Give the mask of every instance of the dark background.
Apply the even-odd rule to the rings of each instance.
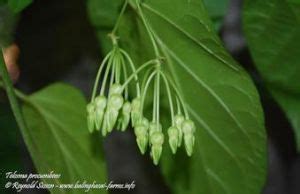
[[[15,42],[19,45],[21,52],[19,61],[21,73],[17,86],[26,93],[31,93],[53,82],[64,81],[79,87],[87,96],[91,90],[90,86],[93,81],[97,63],[103,57],[93,29],[89,23],[85,7],[86,0],[75,0],[71,2],[67,0],[53,0],[49,1],[35,0],[22,14],[16,27],[15,36]],[[241,28],[241,10],[242,0],[231,0],[229,7],[219,34],[224,42],[227,49],[234,57],[251,75],[259,90],[266,118],[266,126],[268,134],[268,151],[269,165],[267,182],[262,192],[264,194],[300,194],[300,158],[296,151],[295,139],[291,126],[282,111],[263,86],[259,75],[253,65]],[[149,158],[142,157],[139,153],[132,133],[128,131],[124,133],[113,132],[104,142],[104,146],[108,167],[109,180],[117,182],[130,182],[134,179],[137,187],[129,193],[146,194],[165,194],[169,192],[161,177],[157,168],[153,166]],[[2,132],[1,143],[1,162],[4,166],[1,175],[1,179],[6,169],[15,169],[24,172],[31,172],[35,170],[20,133],[14,123],[12,115],[7,115],[3,126],[14,130]],[[47,193],[47,191],[30,191],[21,193]],[[3,107],[6,102],[2,93],[0,102]],[[3,114],[9,112],[9,107],[5,105]],[[120,191],[115,190],[110,193],[119,193]],[[2,193],[10,193],[7,189]],[[114,170],[117,166],[119,170]]]

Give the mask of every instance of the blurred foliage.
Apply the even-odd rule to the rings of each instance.
[[[244,7],[244,19],[243,21],[244,29],[249,47],[256,66],[264,81],[265,85],[276,100],[285,112],[295,130],[298,146],[298,150],[300,150],[300,46],[299,42],[300,38],[300,0],[271,0],[267,1],[253,0],[246,0]]]

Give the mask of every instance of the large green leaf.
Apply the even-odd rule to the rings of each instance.
[[[77,90],[69,86],[61,84],[54,84],[32,95],[28,98],[28,102],[24,104],[23,109],[26,122],[28,126],[28,131],[22,131],[26,144],[28,147],[36,167],[39,173],[48,173],[52,171],[61,174],[61,179],[46,179],[46,183],[52,183],[56,184],[65,183],[71,183],[75,184],[78,181],[90,183],[94,181],[98,183],[105,183],[106,179],[106,172],[101,149],[101,143],[99,138],[92,137],[88,132],[86,124],[85,107],[86,103],[81,93]],[[78,189],[68,190],[56,189],[52,189],[51,193],[82,193],[85,191]],[[91,190],[92,193],[106,193],[106,190]]]
[[[168,61],[168,68],[164,68],[165,72],[170,72],[177,82],[188,104],[190,113],[195,121],[197,126],[195,151],[192,157],[188,158],[181,150],[176,156],[170,155],[170,148],[164,147],[161,169],[165,178],[173,193],[184,194],[193,194],[197,193],[204,194],[256,194],[260,193],[265,180],[266,170],[266,142],[263,116],[258,94],[251,80],[247,74],[230,56],[223,47],[214,31],[206,11],[201,0],[191,0],[187,1],[177,0],[144,0],[141,6],[147,20],[150,24],[163,55]],[[122,45],[133,57],[137,65],[153,57],[152,46],[132,2],[133,8],[128,11],[120,29],[120,38]]]
[[[300,38],[300,0],[270,0],[266,1],[252,0],[245,1],[244,14],[244,19],[243,24],[250,50],[256,66],[260,73],[267,87],[273,96],[285,111],[293,126],[297,135],[298,148],[300,151],[300,46],[299,42]]]

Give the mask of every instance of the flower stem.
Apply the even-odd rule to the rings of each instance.
[[[112,68],[110,76],[110,80],[109,89],[111,87],[114,82],[116,75],[115,77],[116,69],[116,60],[118,59],[115,58],[113,59],[112,60]]]
[[[169,102],[170,109],[171,115],[172,125],[176,124],[174,122],[174,112],[173,101],[172,99],[170,87],[167,79],[163,72],[161,72],[162,77],[164,81],[167,91]]]
[[[120,84],[118,83],[120,83],[121,75],[121,57],[123,56],[120,56],[116,58],[116,83]]]
[[[100,95],[104,95],[105,88],[107,79],[108,79],[108,75],[111,67],[112,65],[113,60],[115,53],[115,51],[113,51],[112,54],[113,56],[110,57],[105,71],[104,77],[102,81],[102,85],[100,91]]]
[[[188,119],[189,117],[188,110],[187,112],[186,104],[184,102],[183,98],[181,94],[174,83],[173,82],[169,77],[166,78],[170,81],[169,82],[174,90],[175,90],[176,93],[183,108],[184,113],[186,118]]]
[[[159,125],[160,113],[159,109],[160,103],[160,71],[159,69],[155,70],[157,71],[156,78],[156,99],[157,97],[156,106],[156,115],[157,125]],[[159,126],[156,127],[159,128]]]
[[[128,2],[128,0],[125,0],[124,4],[123,5],[117,20],[113,29],[111,33],[112,34],[114,35],[116,32],[119,26],[122,16],[124,13],[126,9]]]
[[[140,6],[140,2],[137,2],[137,7],[140,14],[142,20],[144,24],[148,34],[152,43],[156,57],[159,58],[159,52],[158,47],[154,38],[152,30],[146,19]]]
[[[140,86],[138,81],[138,77],[136,73],[135,75],[136,70],[136,69],[132,60],[128,54],[122,49],[120,49],[121,53],[124,55],[127,60],[128,61],[133,73],[135,76],[136,84],[136,89],[137,95],[139,98],[140,94]]]
[[[6,89],[7,94],[11,107],[12,111],[14,115],[19,128],[23,131],[26,131],[27,129],[20,107],[17,100],[16,96],[11,79],[10,78],[7,70],[6,67],[3,56],[3,53],[1,53],[0,56],[0,73],[2,77],[5,89]]]
[[[124,59],[125,58],[121,57],[121,63],[120,61],[124,75],[124,83],[128,78],[127,69],[125,63]],[[128,87],[125,87],[125,98],[127,101],[128,97]]]
[[[132,81],[133,78],[136,78],[137,74],[142,70],[148,66],[155,63],[157,60],[155,59],[153,60],[151,60],[147,62],[142,65],[132,73],[124,83],[122,86],[122,90],[124,90],[127,85],[127,84],[131,83],[129,82]]]
[[[93,89],[91,101],[95,101],[94,100],[97,90],[98,86],[101,73],[104,67],[106,62],[109,58],[111,56],[112,52],[109,52],[106,56],[101,64],[97,73]]]
[[[181,113],[180,103],[178,97],[176,96],[177,112],[178,114],[182,114]]]
[[[147,91],[150,85],[151,81],[155,75],[156,72],[152,72],[152,73],[148,78],[146,82],[145,87],[142,88],[144,88],[142,92],[141,107],[141,114],[143,111],[144,103],[146,96]]]

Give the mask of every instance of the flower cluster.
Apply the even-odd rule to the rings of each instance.
[[[163,145],[165,141],[165,136],[163,132],[163,128],[160,122],[160,95],[162,92],[162,86],[164,86],[167,92],[169,103],[171,119],[172,123],[167,132],[169,144],[172,152],[175,154],[178,148],[184,143],[187,154],[191,156],[193,151],[195,126],[192,120],[190,120],[184,101],[172,79],[163,72],[161,68],[162,60],[160,59],[150,60],[136,69],[134,64],[129,55],[123,50],[115,44],[113,50],[107,54],[102,63],[97,74],[91,101],[87,106],[87,115],[88,127],[90,132],[96,131],[101,129],[102,135],[105,136],[115,128],[124,132],[128,127],[130,120],[135,134],[138,147],[142,154],[146,153],[148,147],[151,148],[150,154],[155,164],[158,164],[162,151]],[[150,122],[144,115],[145,99],[150,97],[153,93],[153,104],[152,119]],[[136,97],[130,102],[128,96],[129,84],[133,82],[136,84]],[[104,71],[102,82],[102,86],[100,88],[99,95],[96,95],[102,71]],[[141,70],[145,71],[144,78],[141,85],[138,75]],[[174,104],[176,101],[177,106],[176,115]],[[127,75],[128,68],[132,73]],[[154,88],[151,93],[150,88]]]

